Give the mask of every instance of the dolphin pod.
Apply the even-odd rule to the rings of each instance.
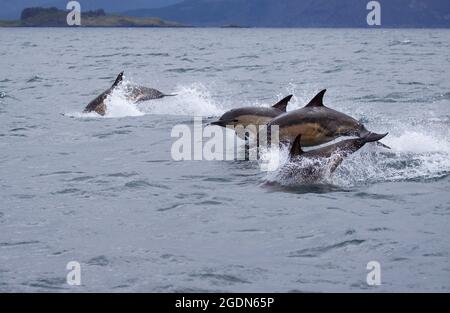
[[[124,89],[125,93],[127,99],[135,103],[149,100],[158,99],[162,98],[166,96],[174,96],[176,95],[165,94],[155,89],[141,86],[130,85],[126,85]],[[91,112],[95,112],[102,116],[106,115],[107,107],[105,101],[110,94],[123,82],[123,76],[124,72],[122,71],[117,77],[115,81],[111,87],[102,93],[89,103],[85,108],[83,112],[86,113]]]
[[[357,151],[369,142],[375,142],[380,145],[389,148],[378,142],[388,134],[378,134],[371,132],[361,123],[355,119],[341,112],[331,109],[324,105],[323,100],[326,88],[317,94],[308,104],[301,108],[287,112],[287,106],[293,95],[289,95],[270,107],[243,107],[230,110],[225,113],[217,120],[209,124],[224,127],[230,126],[234,127],[239,125],[245,127],[250,125],[255,126],[258,132],[258,126],[267,125],[269,129],[273,126],[278,126],[279,132],[279,140],[281,144],[291,144],[290,155],[290,160],[304,159],[326,160],[330,166],[331,172],[335,171],[345,157]],[[136,103],[142,101],[162,98],[166,96],[174,96],[165,94],[155,89],[141,86],[125,85],[124,89],[127,99]],[[102,93],[87,105],[83,112],[95,112],[102,116],[106,114],[107,108],[105,101],[110,94],[123,82],[123,72],[121,72],[111,87]],[[342,136],[350,136],[358,138],[344,140],[337,143],[304,152],[301,147],[306,147],[322,145],[334,140]],[[312,166],[307,166],[300,171],[304,174],[312,177],[316,170]]]
[[[387,134],[378,134],[371,132],[361,123],[352,117],[325,106],[323,100],[326,90],[321,91],[307,104],[301,108],[286,113],[287,104],[293,95],[288,96],[272,107],[268,108],[252,107],[239,108],[231,110],[222,115],[219,120],[210,124],[224,127],[240,125],[245,127],[251,124],[256,125],[267,125],[269,129],[275,125],[279,127],[279,139],[282,144],[292,144],[290,155],[291,159],[299,156],[303,159],[328,159],[331,163],[331,173],[336,169],[346,156],[357,151],[369,142],[376,142],[380,145],[389,148],[379,142]],[[334,140],[342,136],[352,136],[358,138],[346,140],[304,153],[300,146],[308,147],[321,145]],[[311,176],[313,171],[311,168],[303,168],[304,172]]]
[[[362,123],[347,115],[327,107],[323,103],[323,99],[326,89],[321,91],[306,105],[302,108],[287,112],[286,109],[288,103],[292,97],[292,95],[287,96],[272,107],[248,107],[233,109],[227,112],[220,117],[218,121],[212,122],[211,125],[216,125],[224,127],[228,125],[232,126],[241,125],[245,127],[249,125],[266,125],[269,127],[275,125],[279,126],[279,136],[280,142],[287,144],[293,142],[300,134],[302,139],[301,146],[314,146],[323,144],[332,141],[341,136],[350,136],[363,137],[370,133]]]

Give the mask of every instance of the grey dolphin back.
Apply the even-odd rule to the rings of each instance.
[[[87,113],[95,111],[97,113],[102,116],[106,114],[106,106],[104,102],[105,98],[106,99],[110,92],[110,90],[107,90],[90,102],[85,108],[83,112]]]
[[[98,96],[88,104],[85,108],[83,112],[86,113],[94,111],[103,117],[106,113],[106,106],[104,102],[104,101],[111,93],[114,89],[116,87],[123,81],[123,72],[124,74],[123,70],[117,77],[115,81],[111,87]]]
[[[293,95],[291,94],[281,100],[274,105],[272,107],[284,112],[286,112],[287,106]]]

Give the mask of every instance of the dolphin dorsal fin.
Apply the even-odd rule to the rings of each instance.
[[[286,110],[288,103],[291,99],[293,95],[288,95],[288,96],[284,98],[278,102],[274,105],[272,107],[282,111],[285,112],[286,112]]]
[[[123,77],[124,72],[122,70],[121,74],[120,72],[116,79],[112,86],[112,87],[116,87],[121,81],[122,83]]]
[[[291,147],[290,153],[290,157],[294,157],[299,156],[304,153],[304,152],[301,147],[301,136],[303,135],[299,134],[295,139]]]
[[[324,106],[323,102],[323,98],[326,91],[326,89],[325,89],[321,91],[304,107],[320,107]]]

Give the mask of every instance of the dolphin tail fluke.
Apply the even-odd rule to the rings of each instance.
[[[304,152],[301,147],[301,134],[295,138],[295,139],[291,147],[290,154],[290,158],[299,156],[304,153]]]
[[[289,102],[293,96],[294,95],[288,95],[288,96],[284,98],[278,102],[274,105],[272,107],[280,110],[284,112],[286,112],[286,109]]]

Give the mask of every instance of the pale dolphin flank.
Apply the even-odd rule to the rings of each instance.
[[[128,85],[124,86],[125,96],[127,99],[135,103],[154,99],[158,99],[162,98],[166,96],[176,96],[174,95],[168,95],[161,92],[155,89],[141,86]],[[101,94],[87,105],[83,112],[85,113],[90,112],[95,112],[100,115],[105,116],[107,108],[105,102],[106,98],[111,94],[113,90],[121,84],[123,80],[123,71],[117,77],[113,85],[107,90]]]
[[[224,127],[228,126],[232,126],[241,125],[245,127],[249,125],[256,125],[254,126],[266,125],[269,121],[278,116],[286,113],[286,108],[288,104],[292,97],[292,95],[289,95],[281,100],[271,107],[245,107],[233,109],[225,113],[220,117],[218,121],[212,122],[211,125],[216,125]]]
[[[334,172],[344,159],[346,157],[362,148],[367,142],[376,142],[385,137],[389,133],[381,134],[372,133],[368,132],[364,137],[344,140],[324,147],[304,152],[301,147],[301,141],[302,135],[298,135],[291,146],[290,153],[290,160],[293,161],[305,159],[314,159],[320,161],[326,161],[330,162],[328,165],[331,172]],[[317,164],[310,164],[310,166],[302,167],[300,170],[302,175],[308,176],[308,175],[312,176],[320,172],[320,168],[317,168]],[[323,166],[322,162],[321,166]]]
[[[313,146],[323,144],[333,140],[341,136],[354,136],[363,137],[370,133],[365,126],[352,117],[324,106],[323,99],[326,90],[322,90],[304,107],[276,117],[268,123],[269,127],[275,125],[279,125],[279,136],[280,142],[290,143],[301,134],[302,136],[302,146]]]
[[[83,112],[86,113],[91,112],[95,112],[102,116],[106,115],[106,105],[104,101],[106,100],[106,99],[112,92],[123,80],[123,72],[121,72],[117,77],[115,81],[111,87],[107,90],[105,91],[93,100],[87,105]]]

